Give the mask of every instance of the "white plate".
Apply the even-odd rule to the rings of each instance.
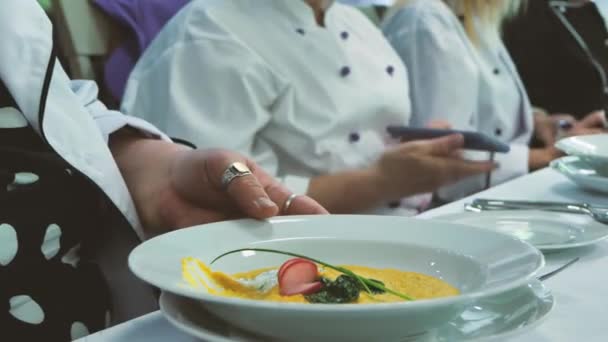
[[[608,193],[608,161],[604,161],[600,159],[592,159],[575,156],[567,156],[551,162],[550,166],[567,177],[582,188],[590,191]]]
[[[571,137],[559,140],[554,146],[569,155],[583,156],[602,159],[606,162],[608,162],[608,134],[598,134],[594,135],[588,135]]]
[[[166,291],[196,299],[215,315],[245,330],[264,333],[276,337],[298,336],[303,339],[370,340],[379,334],[393,339],[425,331],[441,325],[459,315],[472,300],[506,291],[527,283],[545,263],[542,255],[536,248],[515,238],[489,230],[442,222],[390,216],[331,216],[278,217],[267,221],[242,220],[224,222],[175,231],[144,242],[130,254],[129,264],[134,273],[145,281]],[[183,257],[196,257],[207,263],[223,252],[244,247],[274,248],[303,254],[337,264],[356,264],[374,267],[397,268],[436,276],[459,288],[461,295],[437,299],[385,304],[339,305],[281,303],[230,298],[209,294],[204,287],[190,287],[182,280],[181,261]],[[213,265],[215,269],[230,273],[280,265],[287,257],[264,253],[244,253],[230,256]]]
[[[551,292],[538,281],[534,281],[529,284],[508,292],[476,301],[469,305],[463,313],[445,325],[426,334],[411,338],[411,340],[443,342],[454,341],[464,341],[497,340],[517,336],[535,327],[545,319],[554,306],[555,302]],[[231,342],[235,341],[250,342],[268,341],[268,339],[253,335],[231,326],[227,323],[209,313],[194,300],[169,293],[163,292],[160,299],[160,308],[166,319],[179,329],[206,342]],[[378,336],[378,340],[382,340],[382,336]]]
[[[586,246],[602,240],[608,237],[608,226],[597,222],[587,215],[531,210],[493,210],[481,212],[465,212],[434,217],[435,219],[450,222],[471,225],[508,234],[528,242],[542,250],[555,250]]]

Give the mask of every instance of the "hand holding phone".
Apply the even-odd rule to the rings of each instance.
[[[401,126],[390,126],[386,129],[392,137],[399,138],[403,141],[421,140],[437,138],[453,134],[460,134],[464,136],[464,149],[502,153],[506,153],[510,151],[510,146],[507,144],[495,138],[489,136],[485,134],[471,131],[463,131],[447,129],[416,128]]]

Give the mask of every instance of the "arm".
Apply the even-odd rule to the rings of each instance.
[[[162,133],[153,126],[143,120],[127,116],[115,111],[110,111],[96,98],[97,92],[93,82],[71,82],[71,87],[80,102],[95,120],[103,135],[109,139],[109,146],[127,186],[138,213],[146,236],[152,236],[172,229],[244,216],[256,218],[266,218],[277,214],[289,196],[290,192],[250,161],[235,152],[212,150],[195,150],[173,143]],[[236,179],[225,191],[220,184],[221,174],[232,162],[240,161],[246,163],[255,175]],[[283,214],[311,214],[326,213],[326,211],[308,197],[298,197],[289,208],[289,212],[279,212]]]
[[[153,236],[173,229],[245,216],[262,219],[279,214],[324,214],[325,210],[308,197],[299,197],[294,200],[288,212],[284,212],[282,207],[291,193],[249,160],[236,153],[222,150],[193,150],[183,146],[156,139],[145,139],[135,132],[124,129],[113,134],[110,140],[110,148],[131,193],[147,235]],[[231,182],[227,189],[223,188],[220,182],[223,171],[234,162],[243,162],[252,170],[253,176],[240,177]]]

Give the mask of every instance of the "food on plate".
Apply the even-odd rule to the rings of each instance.
[[[279,267],[269,267],[229,275],[225,273],[213,270],[201,260],[189,257],[182,260],[182,270],[183,278],[189,286],[206,288],[209,293],[220,296],[281,302],[321,304],[346,304],[387,303],[452,296],[460,294],[458,289],[438,278],[418,273],[386,268],[376,268],[357,265],[335,266],[322,261],[297,254],[268,249],[251,248],[231,251],[223,254],[211,262],[211,264],[228,254],[250,251],[282,254],[295,257],[286,261]]]

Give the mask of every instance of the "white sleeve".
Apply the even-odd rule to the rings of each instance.
[[[129,81],[122,109],[128,114],[143,117],[153,123],[173,137],[189,141],[201,148],[222,148],[237,151],[251,158],[273,176],[284,176],[283,180],[293,191],[305,193],[310,179],[286,175],[278,175],[278,158],[272,144],[265,140],[261,133],[271,121],[273,109],[281,105],[281,101],[289,86],[275,75],[261,58],[237,42],[229,39],[214,39],[202,39],[178,44],[165,51],[144,69],[140,70]]]
[[[75,80],[70,82],[70,87],[79,100],[93,118],[98,126],[106,142],[108,141],[111,134],[126,126],[129,126],[139,130],[143,133],[152,137],[170,141],[170,139],[163,133],[151,124],[141,119],[125,115],[117,111],[109,110],[102,102],[98,100],[98,87],[93,81]]]
[[[460,32],[454,25],[459,23],[452,22],[441,16],[419,11],[414,7],[399,10],[383,27],[387,37],[407,66],[411,88],[412,114],[411,126],[422,127],[431,121],[438,119],[448,121],[454,129],[474,131],[478,131],[476,124],[479,82],[478,68]],[[510,143],[511,151],[505,154],[496,154],[495,159],[499,164],[499,168],[490,176],[491,186],[528,172],[528,146],[517,139]],[[437,192],[443,200],[454,200],[484,189],[486,185],[486,175],[470,177],[452,186],[444,187]],[[473,160],[487,160],[490,156],[488,152],[465,151],[463,157]]]

